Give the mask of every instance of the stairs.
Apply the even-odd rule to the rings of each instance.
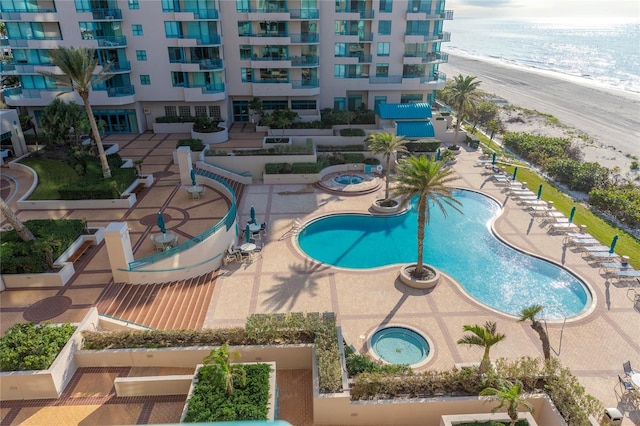
[[[236,206],[239,203],[246,185],[231,179],[221,176],[209,171],[198,168],[196,168],[196,174],[215,180],[219,182],[223,182],[227,184],[231,187],[235,194],[235,198]]]
[[[99,313],[129,322],[157,329],[200,329],[203,325],[215,286],[218,271],[213,271],[204,275],[190,279],[165,283],[139,285],[120,283],[110,283],[101,294],[96,304]]]

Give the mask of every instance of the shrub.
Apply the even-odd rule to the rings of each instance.
[[[372,373],[377,372],[395,374],[402,374],[409,373],[412,371],[410,367],[406,365],[383,364],[382,362],[373,360],[371,357],[365,354],[358,354],[349,346],[345,344],[345,358],[347,371],[350,377],[354,377],[362,373]]]
[[[627,224],[632,227],[640,225],[640,192],[637,187],[630,183],[621,185],[594,189],[589,192],[589,203],[596,208],[602,211],[613,215],[622,222]]]
[[[193,132],[204,133],[211,133],[218,132],[224,130],[223,128],[219,127],[220,120],[213,120],[208,117],[197,117],[193,127]]]
[[[192,116],[164,116],[160,117],[156,117],[155,122],[158,123],[177,123],[194,122],[198,119],[197,118]]]
[[[357,128],[355,129],[341,129],[340,131],[340,135],[346,137],[356,137],[360,136],[362,137],[366,136],[365,130]]]
[[[188,138],[184,139],[179,139],[176,145],[176,148],[183,146],[189,146],[192,152],[193,151],[203,151],[204,149],[204,145],[202,140],[201,139],[193,138]]]
[[[346,145],[320,145],[316,146],[317,152],[337,152],[358,151],[367,151],[367,150],[363,142],[362,144]]]
[[[19,323],[12,326],[0,340],[0,371],[19,371],[42,370],[48,369],[77,328],[67,323],[60,326],[50,326],[48,322],[39,326],[32,323]]]
[[[441,141],[436,139],[422,139],[414,141],[410,141],[405,144],[406,149],[412,153],[419,152],[436,152],[441,145]]]

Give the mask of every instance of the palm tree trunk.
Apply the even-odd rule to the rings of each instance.
[[[456,121],[455,131],[453,143],[453,146],[457,146],[458,135],[462,124],[463,117],[464,111],[464,107],[460,107],[458,110],[458,115]]]
[[[2,198],[0,201],[0,211],[2,214],[13,227],[23,241],[27,242],[30,241],[35,240],[35,238],[31,231],[27,228],[24,225],[17,217],[15,214]]]
[[[390,155],[387,155],[386,158],[385,180],[385,200],[388,200],[389,196],[389,178],[390,168],[389,170],[390,164]]]
[[[490,357],[489,356],[490,348],[491,347],[487,346],[484,348],[484,352],[483,357],[481,361],[479,369],[479,373],[486,373],[489,369],[491,365]]]
[[[548,336],[544,328],[540,322],[534,321],[530,326],[537,332],[542,343],[544,357],[546,361],[550,360],[551,356],[550,349],[550,344]]]
[[[427,201],[426,196],[420,196],[418,202],[418,230],[417,234],[418,244],[418,254],[417,264],[416,268],[414,272],[415,276],[421,277],[423,273],[423,262],[424,240],[425,231],[426,209],[426,203]]]
[[[85,95],[81,95],[85,108],[91,127],[94,138],[96,143],[103,173],[103,177],[106,179],[112,177],[108,162],[105,154],[100,135],[97,126],[88,97],[88,93]]]

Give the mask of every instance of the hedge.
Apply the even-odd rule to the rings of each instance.
[[[183,146],[189,146],[192,152],[193,151],[203,151],[204,149],[204,145],[202,140],[201,139],[193,138],[188,138],[184,139],[179,139],[176,145],[176,148]]]
[[[416,152],[436,152],[441,145],[441,141],[436,139],[423,139],[419,140],[406,142],[405,146],[407,150],[413,153]]]
[[[340,129],[340,135],[346,137],[356,137],[360,136],[362,137],[366,136],[365,130],[358,128],[355,129]]]
[[[161,117],[156,117],[155,122],[158,123],[176,123],[195,122],[197,119],[197,117],[189,116],[163,116]]]
[[[66,323],[59,326],[51,326],[48,322],[38,325],[31,323],[18,323],[9,328],[4,336],[0,338],[0,371],[20,371],[43,370],[48,369],[67,342],[75,331],[76,327]]]

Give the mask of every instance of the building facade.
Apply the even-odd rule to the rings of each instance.
[[[453,12],[445,9],[445,0],[13,0],[0,0],[0,19],[5,23],[13,60],[1,64],[0,73],[18,75],[22,87],[5,90],[5,102],[39,118],[42,111],[60,92],[53,81],[38,72],[60,72],[51,62],[48,51],[59,46],[95,48],[100,64],[110,63],[112,78],[92,88],[90,99],[96,117],[105,121],[107,133],[138,133],[150,129],[156,118],[163,116],[207,116],[231,123],[252,121],[249,102],[259,97],[265,110],[288,108],[296,111],[304,121],[318,119],[323,108],[347,109],[374,108],[377,103],[434,102],[436,89],[444,88],[446,77],[437,71],[439,64],[447,61],[447,55],[440,52],[441,44],[451,38],[443,29],[444,20],[452,19]],[[76,93],[68,93],[62,99],[82,103]]]

